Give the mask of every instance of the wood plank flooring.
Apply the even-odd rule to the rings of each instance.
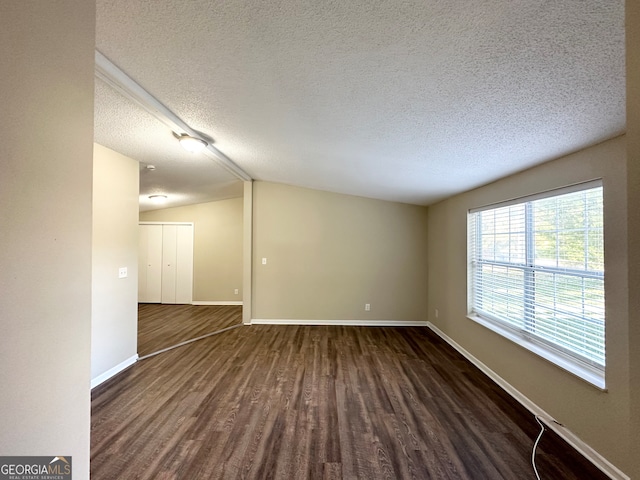
[[[144,360],[92,391],[91,479],[95,480],[124,479],[440,479],[535,479],[530,462],[531,449],[539,428],[532,415],[427,328],[308,327],[310,326],[243,326]],[[547,431],[537,451],[538,469],[543,479],[605,479],[602,473]]]
[[[154,304],[138,304],[138,353],[141,357],[188,340],[242,323],[242,306],[205,306]]]

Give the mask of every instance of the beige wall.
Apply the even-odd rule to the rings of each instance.
[[[631,355],[631,428],[632,434],[629,444],[629,454],[632,464],[629,472],[634,479],[640,478],[640,455],[637,450],[640,443],[640,270],[640,211],[640,3],[636,0],[626,0],[626,31],[627,101],[627,133],[628,199],[629,210],[628,215],[629,267],[629,304],[630,328],[628,343]]]
[[[138,232],[139,162],[94,143],[93,197],[92,284],[91,379],[95,379],[126,361],[134,361],[137,351],[137,304],[138,284],[137,280]],[[128,277],[122,279],[118,277],[119,267],[127,267]]]
[[[627,450],[629,411],[629,322],[627,311],[626,149],[624,136],[543,165],[475,190],[454,197],[429,208],[429,320],[473,355],[620,468],[629,469]],[[607,329],[607,393],[603,392],[466,318],[467,306],[467,266],[466,225],[468,209],[588,180],[603,177],[605,214],[605,250],[606,272],[605,286]],[[435,309],[439,309],[439,318],[435,318]]]
[[[420,321],[426,319],[426,294],[427,286],[426,263],[426,208],[319,191],[265,182],[254,182],[253,265],[253,319],[333,320],[379,320]],[[365,303],[371,303],[371,312],[364,311]],[[267,257],[267,265],[260,263],[263,257]]]
[[[243,198],[225,200],[180,207],[149,211],[140,213],[140,221],[194,222],[194,289],[193,298],[194,302],[231,302],[242,301],[243,297],[242,270],[243,226]],[[238,288],[238,294],[233,293]]]
[[[0,147],[0,324],[0,455],[55,455],[64,453],[73,457],[73,479],[89,479],[90,373],[91,266],[91,211],[95,15],[95,3],[81,0],[53,2],[4,0],[0,4],[0,93],[2,141]]]

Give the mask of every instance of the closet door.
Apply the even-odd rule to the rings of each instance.
[[[178,226],[174,225],[162,225],[162,290],[161,303],[176,304],[177,262],[177,234]]]
[[[158,303],[161,301],[162,269],[162,225],[139,225],[139,278],[139,283],[138,300],[142,303]]]
[[[186,304],[190,304],[192,300],[193,264],[193,255],[194,229],[193,225],[178,225],[176,232],[176,264],[177,266],[175,274],[176,278],[175,295],[175,303]]]
[[[193,238],[194,226],[190,224],[140,224],[139,229],[139,292],[138,299],[140,303],[188,304],[192,303],[193,265]]]

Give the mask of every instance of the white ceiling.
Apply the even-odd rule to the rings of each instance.
[[[395,0],[323,1],[97,0],[97,49],[197,132],[214,139],[214,146],[253,178],[393,201],[427,204],[624,133],[625,129],[624,0]],[[96,89],[96,141],[142,162],[155,164],[156,171],[141,171],[141,198],[156,192],[168,193],[175,205],[201,202],[241,195],[238,180],[206,156],[182,153],[169,128],[98,79]]]

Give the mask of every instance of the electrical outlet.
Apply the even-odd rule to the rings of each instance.
[[[369,311],[371,310],[371,306],[368,302],[366,305],[365,303],[365,311]]]
[[[237,295],[239,294],[239,289],[236,288],[234,291],[234,294]]]
[[[120,267],[119,269],[118,278],[123,279],[121,278],[125,278],[128,276],[128,272],[127,267]]]
[[[267,264],[267,259],[268,258],[264,257],[262,259],[262,264],[265,265]]]
[[[439,316],[439,310],[437,309],[435,309],[435,318],[438,318]]]

